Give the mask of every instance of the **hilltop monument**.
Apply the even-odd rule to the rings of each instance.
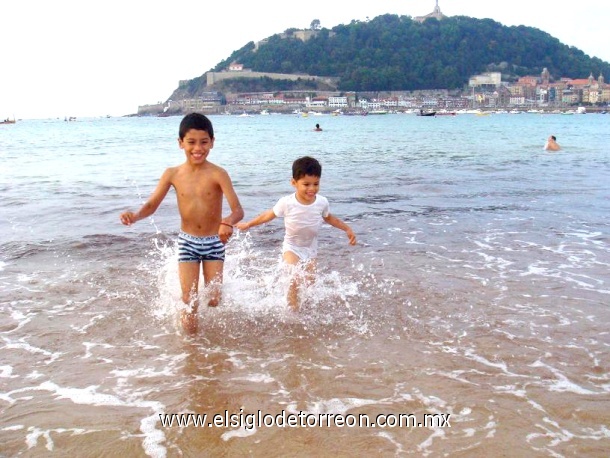
[[[427,15],[415,17],[414,20],[419,22],[423,22],[427,19],[430,18],[434,18],[438,20],[440,20],[446,17],[441,11],[439,6],[438,4],[438,0],[436,0],[436,5],[432,13],[427,14]]]

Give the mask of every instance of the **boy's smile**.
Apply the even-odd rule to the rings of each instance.
[[[303,204],[309,205],[315,202],[317,193],[319,192],[320,182],[320,177],[308,175],[306,175],[296,180],[292,179],[291,183],[295,188],[297,201]]]
[[[208,155],[214,144],[214,139],[210,137],[208,131],[194,129],[190,129],[181,141],[179,138],[179,147],[184,150],[188,161],[194,164],[200,164],[206,161]]]

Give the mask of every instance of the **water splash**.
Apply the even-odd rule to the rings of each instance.
[[[379,295],[386,299],[393,294],[394,280],[378,279],[378,275],[362,263],[352,261],[343,267],[341,272],[320,265],[311,284],[304,284],[299,293],[300,311],[294,314],[287,305],[286,294],[293,274],[306,274],[297,267],[284,264],[278,250],[259,246],[249,233],[237,232],[228,245],[224,269],[223,296],[221,306],[215,308],[203,306],[207,303],[209,289],[200,277],[199,300],[199,317],[204,326],[214,326],[210,322],[231,328],[233,333],[269,326],[299,324],[305,327],[332,327],[337,331],[346,326],[353,332],[361,335],[371,331],[371,321],[379,321],[379,314],[369,314],[370,305]],[[186,307],[182,301],[177,267],[178,261],[177,246],[174,241],[155,238],[146,266],[142,266],[156,281],[158,296],[152,309],[153,316],[161,321],[173,320],[178,327],[178,313]]]

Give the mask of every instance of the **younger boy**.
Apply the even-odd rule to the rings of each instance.
[[[291,184],[296,189],[295,193],[281,198],[272,209],[267,210],[249,222],[236,224],[237,229],[244,230],[266,223],[277,217],[284,217],[285,233],[282,250],[283,254],[283,259],[287,264],[292,265],[303,263],[308,273],[314,274],[318,243],[317,239],[319,229],[323,221],[346,232],[350,245],[356,245],[356,237],[350,226],[329,212],[329,202],[325,197],[318,195],[321,175],[321,165],[316,159],[306,156],[295,160],[292,166],[292,177]],[[287,297],[288,303],[294,310],[298,310],[298,292],[299,280],[295,276],[291,282]]]
[[[217,306],[221,298],[221,288],[225,250],[225,245],[233,233],[233,225],[243,218],[244,213],[227,172],[222,168],[206,160],[214,144],[214,136],[212,122],[205,116],[198,113],[192,113],[185,116],[179,126],[179,147],[185,151],[186,160],[183,164],[166,169],[162,175],[157,186],[145,204],[135,213],[127,211],[120,215],[121,222],[126,225],[130,225],[153,214],[162,202],[171,187],[175,189],[181,221],[181,231],[178,238],[179,254],[179,274],[182,293],[182,300],[187,306],[180,317],[185,330],[192,332],[197,331],[198,287],[201,263],[205,285],[212,284],[209,306]],[[223,195],[227,200],[232,213],[222,218]]]

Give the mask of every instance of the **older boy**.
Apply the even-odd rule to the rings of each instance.
[[[179,126],[179,147],[185,152],[186,160],[183,164],[166,169],[148,200],[136,213],[127,211],[120,215],[121,222],[126,225],[130,225],[153,214],[162,202],[171,187],[175,189],[181,221],[181,231],[178,238],[179,254],[179,274],[182,293],[182,301],[188,306],[181,314],[183,328],[191,333],[197,331],[198,287],[201,263],[205,285],[211,285],[211,296],[208,305],[217,306],[221,297],[221,288],[225,250],[225,245],[233,233],[233,225],[242,219],[244,214],[228,173],[222,168],[208,161],[209,154],[214,144],[214,135],[212,123],[206,116],[198,113],[191,113],[184,117]],[[223,196],[227,199],[231,212],[228,216],[222,218],[222,208]]]
[[[356,245],[356,237],[350,226],[330,213],[328,199],[318,194],[322,169],[320,164],[316,159],[306,156],[294,161],[292,168],[292,177],[291,184],[296,189],[295,193],[281,198],[272,209],[267,210],[249,222],[237,224],[237,229],[244,230],[269,222],[278,216],[284,217],[285,235],[282,249],[284,262],[290,265],[303,263],[310,275],[314,272],[317,253],[317,238],[319,229],[323,221],[346,232],[350,245]],[[298,291],[299,281],[298,277],[293,277],[287,296],[288,303],[294,310],[298,310]]]

